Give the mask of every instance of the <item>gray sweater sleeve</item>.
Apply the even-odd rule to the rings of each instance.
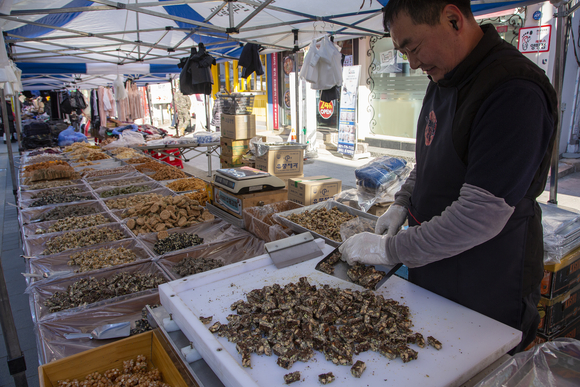
[[[498,235],[505,226],[514,211],[514,207],[509,206],[503,198],[499,198],[481,188],[468,184],[464,184],[460,191],[460,197],[443,211],[440,216],[434,217],[429,221],[400,232],[396,235],[387,239],[387,253],[390,258],[398,260],[411,268],[423,266],[459,254],[485,242]]]
[[[395,199],[394,203],[401,206],[405,208],[409,208],[410,204],[410,198],[412,194],[415,185],[416,173],[416,165],[411,172],[403,185],[402,185],[400,190],[395,194]]]

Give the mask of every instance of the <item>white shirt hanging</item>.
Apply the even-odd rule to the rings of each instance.
[[[115,99],[115,100],[119,101],[123,99],[128,98],[128,95],[125,89],[123,78],[122,79],[121,75],[118,75],[113,84]]]
[[[317,82],[318,78],[318,68],[315,62],[313,64],[313,60],[316,55],[318,50],[316,46],[316,42],[314,38],[311,44],[309,47],[303,63],[302,68],[300,72],[300,78],[301,78],[308,82],[313,83]]]
[[[327,35],[322,41],[319,49],[315,52],[310,61],[310,63],[317,67],[318,77],[312,84],[312,89],[319,90],[325,90],[330,89],[335,86],[342,86],[342,74],[341,55],[337,48],[330,40]]]

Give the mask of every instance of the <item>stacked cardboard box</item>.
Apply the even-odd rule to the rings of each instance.
[[[305,206],[322,202],[331,198],[337,193],[341,192],[342,184],[341,180],[325,176],[315,176],[311,177],[290,178],[288,182],[288,199]]]
[[[235,115],[221,114],[221,151],[220,160],[222,168],[240,167],[244,165],[242,161],[242,156],[248,152],[251,138],[255,137],[256,133],[256,122],[255,115],[251,114],[239,115]]]
[[[266,154],[256,157],[256,161],[255,168],[267,172],[285,181],[288,187],[289,179],[304,177],[303,170],[304,147],[299,145],[280,145],[272,144]]]

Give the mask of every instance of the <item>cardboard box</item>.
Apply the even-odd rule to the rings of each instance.
[[[251,139],[236,140],[231,138],[222,136],[220,139],[221,155],[230,156],[245,155],[250,149],[250,143]],[[261,136],[262,141],[266,141],[267,136]]]
[[[570,291],[551,299],[543,297],[540,300],[538,307],[542,318],[538,330],[548,336],[552,335],[562,330],[572,321],[578,317],[580,310],[580,284]]]
[[[230,155],[220,155],[220,162],[221,168],[231,168],[244,166],[243,159],[242,155],[238,155],[234,156]]]
[[[555,334],[548,336],[544,334],[539,332],[536,337],[534,341],[525,349],[528,350],[536,345],[551,341],[557,338],[570,338],[580,340],[580,316],[567,325],[560,331]]]
[[[557,264],[545,265],[544,268],[544,276],[541,285],[541,292],[542,296],[549,298],[555,297],[568,291],[580,283],[580,247],[571,252],[561,259],[561,262]]]
[[[158,368],[161,372],[164,382],[173,387],[185,387],[189,385],[184,379],[183,372],[179,371],[165,348],[169,348],[164,338],[155,331],[149,331],[74,355],[42,365],[38,369],[39,382],[41,387],[50,387],[58,385],[58,380],[75,379],[83,379],[91,373],[96,372],[102,373],[113,368],[123,369],[123,361],[133,359],[142,354],[146,356],[149,369]]]
[[[281,178],[284,176],[297,176],[303,174],[303,167],[304,149],[279,149],[277,150],[270,150],[264,155],[256,157],[256,168]]]
[[[250,139],[256,136],[256,120],[255,115],[232,115],[222,114],[221,117],[220,129],[223,137],[226,137],[235,140]]]
[[[373,206],[371,206],[367,212],[368,213],[376,216],[380,216],[384,214],[388,209],[393,202],[388,202],[390,203],[383,203],[373,204]]]
[[[342,184],[341,180],[325,176],[314,176],[309,177],[289,179],[288,188],[288,199],[305,206],[322,202],[331,198],[337,193],[341,192]]]
[[[284,189],[237,195],[213,185],[212,190],[213,197],[212,204],[221,209],[239,218],[242,218],[244,209],[257,206],[280,202],[288,199],[288,190]]]

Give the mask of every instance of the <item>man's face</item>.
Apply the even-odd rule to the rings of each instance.
[[[411,68],[414,69],[420,68],[430,76],[436,83],[461,62],[454,46],[454,42],[456,38],[454,31],[451,26],[446,23],[442,23],[432,26],[425,24],[414,24],[409,15],[405,12],[400,12],[390,25],[390,32],[395,48],[407,55]]]

